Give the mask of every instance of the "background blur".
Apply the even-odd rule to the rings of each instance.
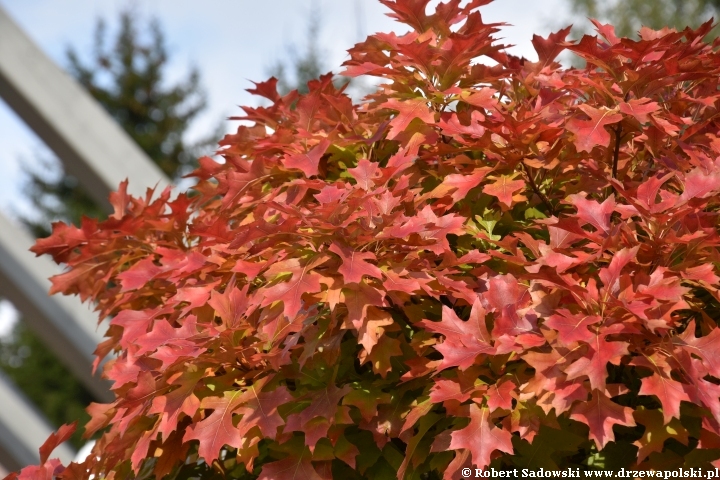
[[[176,180],[191,169],[196,156],[213,153],[215,141],[235,127],[225,117],[242,113],[237,106],[258,104],[245,90],[272,75],[280,77],[282,89],[303,88],[307,81],[322,72],[340,72],[346,49],[377,31],[404,32],[404,27],[386,16],[388,9],[375,0],[137,0],[0,0],[0,5],[52,60],[80,81],[167,175]],[[77,185],[77,180],[63,174],[62,166],[40,139],[0,100],[0,210],[14,220],[19,228],[29,228],[37,237],[48,234],[50,220],[77,221],[81,214],[100,215],[100,211]],[[613,21],[622,34],[631,35],[642,25],[697,25],[720,10],[720,0],[498,0],[480,10],[487,22],[513,23],[502,30],[503,43],[513,44],[510,53],[536,59],[530,41],[534,33],[544,35],[575,22],[574,38],[590,28],[587,16]],[[0,366],[54,427],[83,415],[83,407],[93,399],[24,325],[20,316],[0,290]],[[353,83],[350,88],[356,99],[373,87],[370,79]],[[82,444],[79,438],[72,439],[76,448]]]

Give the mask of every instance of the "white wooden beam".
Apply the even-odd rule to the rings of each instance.
[[[42,417],[29,403],[26,399],[4,375],[0,373],[0,463],[7,469],[14,471],[18,470],[25,466],[36,464],[40,461],[38,449],[53,431],[49,425]],[[58,458],[66,465],[73,460],[75,453],[68,444],[62,444],[53,451],[50,458]]]
[[[37,47],[0,6],[0,96],[47,145],[62,161],[67,172],[77,177],[80,183],[97,202],[109,211],[108,192],[116,190],[121,180],[130,179],[129,194],[144,195],[146,188],[158,184],[161,189],[171,183],[163,173],[99,104],[69,75],[60,68]]]
[[[107,211],[111,211],[108,196],[124,179],[129,179],[129,194],[144,195],[147,187],[158,186],[159,190],[171,184],[162,172],[79,84],[49,59],[13,21],[0,6],[0,95],[18,115],[48,146],[62,161],[66,171],[76,177],[92,198]],[[0,290],[23,314],[23,318],[69,368],[100,400],[109,401],[113,398],[107,383],[91,375],[92,353],[101,336],[95,327],[97,317],[75,297],[48,296],[49,277],[60,272],[60,268],[47,258],[36,258],[27,250],[35,242],[24,230],[0,215]],[[38,461],[37,450],[50,432],[49,428],[41,429],[43,421],[4,379],[0,384],[0,463],[11,470]],[[64,450],[59,457],[67,462],[73,456]]]
[[[93,352],[102,339],[103,332],[99,332],[97,326],[97,315],[86,305],[81,304],[79,298],[57,295],[50,297],[48,294],[51,284],[48,277],[62,272],[61,268],[47,257],[37,257],[28,250],[34,243],[33,238],[21,227],[12,222],[0,213],[0,290],[23,314],[22,321],[27,322],[43,341],[85,386],[99,399],[105,401],[112,401],[113,396],[109,390],[109,383],[91,374],[91,364],[94,359]]]

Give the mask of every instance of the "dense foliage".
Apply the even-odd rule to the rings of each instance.
[[[38,241],[35,250],[71,267],[53,280],[53,290],[95,301],[101,317],[113,316],[107,341],[98,348],[99,359],[115,353],[105,370],[118,398],[111,405],[92,404],[88,434],[105,431],[88,461],[64,467],[53,461],[23,472],[25,479],[53,470],[63,478],[163,476],[193,468],[195,476],[272,479],[379,478],[460,478],[461,467],[588,468],[708,466],[720,456],[719,263],[720,150],[717,110],[720,55],[701,40],[712,25],[683,31],[642,29],[640,41],[616,38],[611,26],[597,24],[598,36],[565,43],[568,29],[534,41],[538,62],[512,57],[493,41],[499,26],[485,24],[476,9],[490,0],[450,1],[426,14],[427,0],[381,0],[411,30],[407,35],[377,34],[351,49],[345,75],[373,74],[386,82],[357,107],[326,76],[311,84],[307,95],[277,93],[275,79],[259,84],[251,91],[270,100],[271,106],[245,109],[246,124],[220,142],[224,164],[201,158],[193,195],[129,197],[124,185],[111,197],[116,213],[104,223],[86,219],[80,228],[57,223],[50,238]],[[587,61],[584,69],[565,69],[553,60],[566,48]]]

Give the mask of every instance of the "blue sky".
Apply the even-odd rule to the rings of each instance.
[[[189,139],[200,137],[214,127],[221,119],[239,112],[238,105],[254,104],[255,100],[243,90],[252,86],[249,80],[266,80],[269,66],[287,55],[288,47],[294,44],[302,51],[309,13],[314,5],[321,13],[322,26],[320,41],[327,65],[336,72],[346,57],[345,50],[369,34],[379,31],[404,31],[403,26],[386,16],[388,10],[375,0],[52,0],[0,0],[0,4],[37,44],[60,65],[64,65],[66,47],[72,44],[81,54],[90,51],[96,18],[107,19],[111,34],[115,29],[118,12],[125,8],[135,8],[144,18],[155,17],[161,22],[171,54],[169,78],[181,78],[191,65],[199,68],[208,97],[208,108],[189,132]],[[29,204],[23,200],[21,162],[34,162],[38,152],[47,152],[39,139],[0,100],[0,164],[4,173],[0,177],[0,210],[14,218],[17,212],[30,212]],[[513,53],[533,58],[534,52],[530,43],[533,32],[544,35],[559,28],[569,16],[565,0],[497,0],[481,10],[486,21],[514,23],[502,31],[505,43],[514,44]],[[0,336],[10,316],[7,307],[0,303]]]

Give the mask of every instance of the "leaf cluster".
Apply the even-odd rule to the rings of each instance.
[[[511,56],[494,39],[501,25],[484,23],[478,9],[489,0],[448,1],[427,14],[428,0],[382,0],[396,19],[412,27],[406,35],[378,33],[351,49],[345,76],[375,75],[385,82],[357,106],[325,76],[309,84],[309,93],[279,95],[274,78],[250,90],[272,102],[268,107],[244,108],[243,125],[220,142],[224,164],[201,158],[192,195],[130,197],[124,183],[111,199],[116,211],[106,222],[85,219],[79,228],[57,223],[50,238],[39,240],[34,250],[70,267],[53,280],[53,290],[95,302],[100,316],[113,318],[97,358],[112,355],[104,370],[117,397],[113,404],[91,404],[87,433],[104,432],[87,461],[64,468],[49,464],[63,478],[182,477],[184,467],[227,478],[458,478],[460,468],[564,467],[661,469],[708,465],[720,458],[719,263],[720,143],[718,136],[718,45],[702,42],[710,23],[695,30],[641,30],[639,41],[616,37],[611,26],[596,24],[598,35],[567,43],[568,29],[534,41],[538,62]],[[585,69],[566,69],[554,60],[566,48],[585,59]]]

